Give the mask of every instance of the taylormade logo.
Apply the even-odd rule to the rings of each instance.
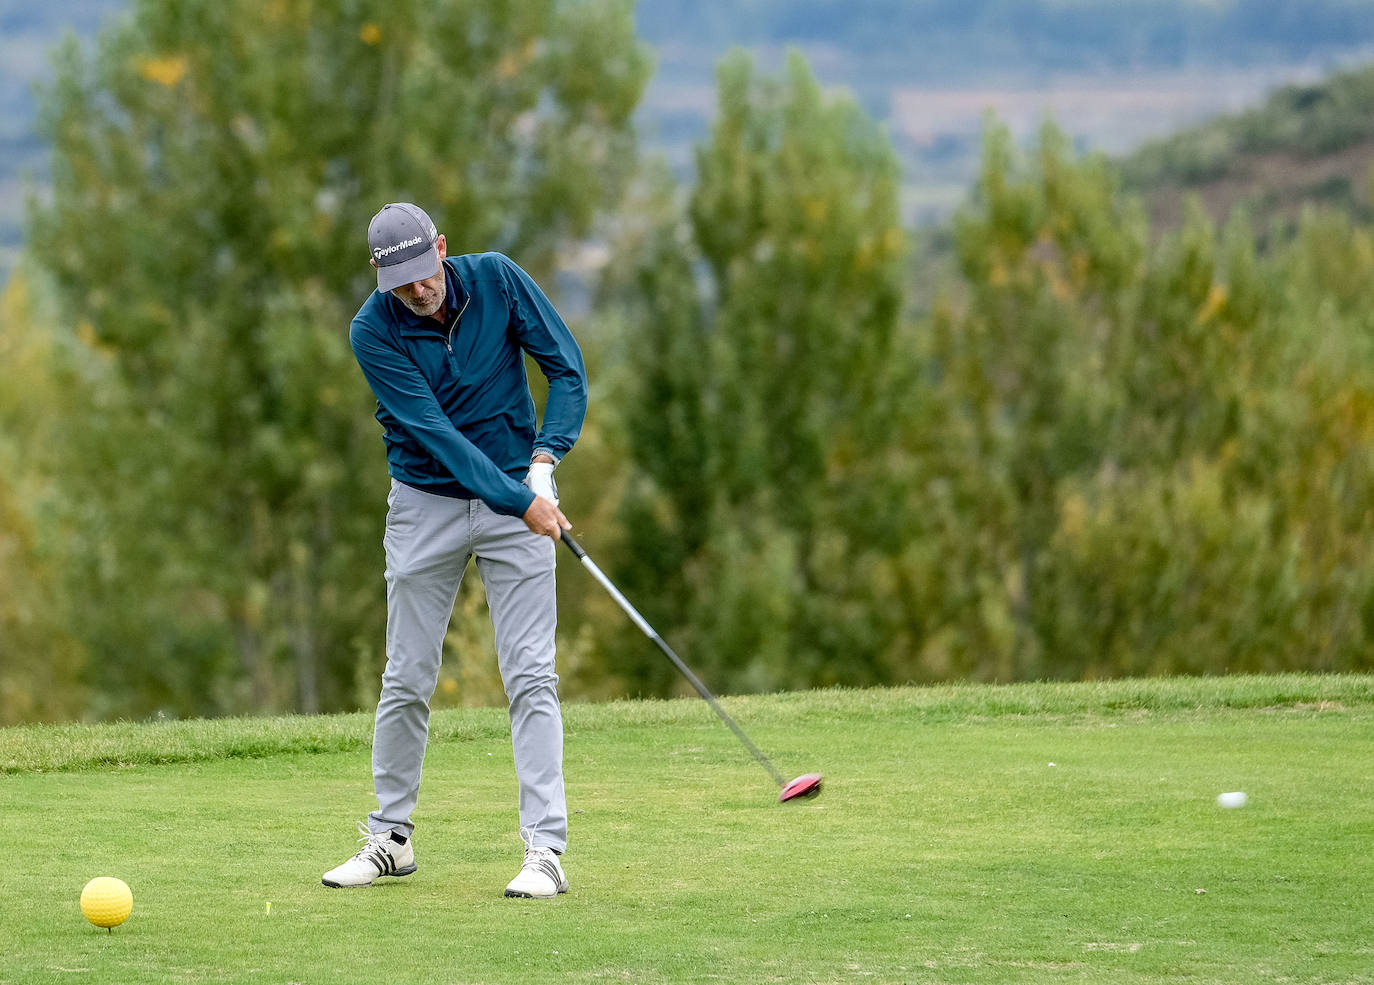
[[[379,260],[396,252],[402,250],[424,243],[421,237],[415,237],[401,242],[385,248],[379,248],[374,250],[374,257]]]

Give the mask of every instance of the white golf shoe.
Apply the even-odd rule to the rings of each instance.
[[[562,869],[557,855],[552,849],[527,845],[521,870],[505,889],[505,897],[550,899],[569,890],[569,883]]]
[[[353,857],[341,865],[325,873],[322,879],[323,885],[333,888],[367,887],[377,878],[383,876],[406,876],[416,871],[413,846],[408,838],[403,845],[392,839],[393,832],[373,834],[364,822],[359,822],[360,840],[365,844]]]

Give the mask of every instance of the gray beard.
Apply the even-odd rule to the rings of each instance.
[[[446,278],[441,277],[437,297],[434,301],[428,304],[421,304],[413,302],[405,298],[399,298],[406,307],[417,316],[426,317],[431,316],[441,309],[446,299]]]

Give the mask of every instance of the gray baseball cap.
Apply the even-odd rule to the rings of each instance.
[[[404,285],[431,278],[439,271],[440,263],[436,244],[437,234],[435,225],[423,210],[411,203],[392,203],[383,207],[371,220],[368,231],[369,250],[377,268],[379,290],[387,292]]]

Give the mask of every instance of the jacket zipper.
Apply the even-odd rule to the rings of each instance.
[[[461,318],[471,300],[470,294],[465,300],[463,305],[454,320],[449,330],[446,341],[446,345],[449,353],[453,354],[452,343],[453,333],[456,329]]]

